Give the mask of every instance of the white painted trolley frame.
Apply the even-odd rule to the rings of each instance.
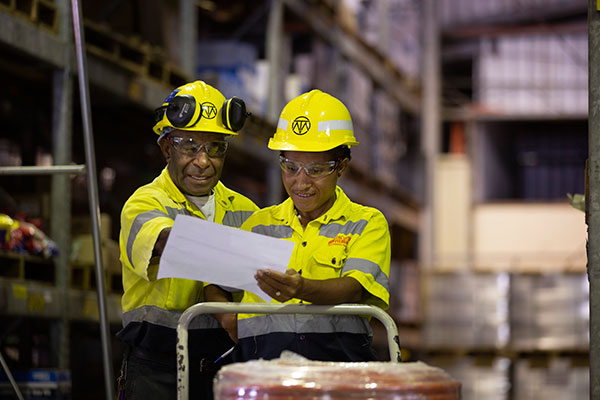
[[[196,304],[186,309],[180,317],[177,328],[177,343],[176,347],[177,355],[177,399],[182,400],[189,400],[189,369],[188,346],[188,328],[193,318],[199,314],[234,313],[285,314],[357,315],[374,317],[381,321],[387,331],[389,352],[391,362],[401,362],[401,355],[397,328],[393,319],[384,311],[374,306],[355,304],[346,304],[330,306],[318,305],[292,304],[233,303],[218,302],[206,302]]]

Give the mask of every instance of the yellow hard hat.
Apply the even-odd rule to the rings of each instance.
[[[276,131],[268,144],[269,149],[278,150],[314,152],[327,151],[342,145],[352,146],[358,144],[353,133],[353,127],[350,113],[343,103],[334,97],[319,90],[313,90],[297,97],[290,101],[281,112]]]
[[[218,90],[202,81],[198,80],[179,87],[172,91],[163,102],[161,106],[155,109],[155,121],[154,132],[161,136],[172,129],[187,131],[193,131],[210,132],[234,135],[243,127],[246,119],[250,114],[246,112],[245,102],[237,97],[226,99]],[[166,127],[171,128],[164,132]]]

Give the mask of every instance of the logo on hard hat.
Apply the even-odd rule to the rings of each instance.
[[[303,135],[307,133],[310,129],[311,125],[310,120],[306,117],[302,116],[295,118],[292,124],[292,130],[295,134],[299,135]]]
[[[204,118],[211,119],[215,118],[217,114],[217,110],[214,104],[213,104],[209,102],[206,102],[201,104],[202,110],[202,117]]]

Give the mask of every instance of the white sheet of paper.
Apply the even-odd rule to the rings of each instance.
[[[181,278],[202,281],[249,291],[269,302],[272,298],[260,289],[254,277],[257,270],[267,268],[282,272],[286,271],[294,246],[293,242],[270,237],[214,223],[195,217],[183,215],[177,215],[161,258],[157,278]]]

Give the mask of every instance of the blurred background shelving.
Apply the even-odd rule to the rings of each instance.
[[[339,183],[354,201],[379,208],[387,217],[392,235],[391,314],[399,325],[404,358],[439,365],[463,382],[463,399],[534,399],[545,389],[544,398],[586,398],[588,391],[589,307],[585,251],[586,229],[584,213],[569,206],[566,193],[583,193],[587,144],[587,2],[580,0],[440,0],[436,2],[440,79],[440,145],[431,156],[424,149],[424,122],[436,111],[424,108],[424,54],[429,44],[423,41],[425,2],[416,0],[225,0],[119,0],[104,2],[82,1],[102,219],[103,256],[106,272],[111,331],[120,329],[120,269],[118,258],[119,213],[124,202],[136,188],[152,180],[165,165],[152,129],[152,111],[176,85],[198,78],[211,83],[226,95],[243,97],[253,115],[240,135],[234,139],[223,174],[223,182],[264,207],[284,199],[274,155],[265,148],[283,104],[298,94],[317,87],[338,97],[349,107],[360,146],[353,149],[351,169]],[[86,183],[84,177],[0,177],[0,212],[21,214],[40,221],[42,229],[57,243],[60,255],[51,260],[29,255],[0,254],[0,343],[10,365],[18,369],[39,368],[70,370],[73,398],[103,398],[95,290]],[[68,0],[1,0],[0,9],[0,115],[0,166],[84,162],[82,134]],[[429,236],[423,233],[423,215],[432,213],[433,230]],[[113,342],[115,372],[120,364],[119,342]],[[380,328],[374,326],[379,347]]]

